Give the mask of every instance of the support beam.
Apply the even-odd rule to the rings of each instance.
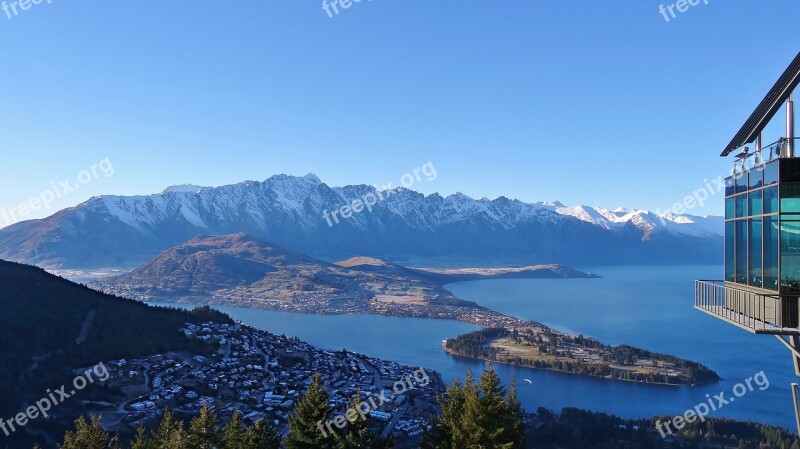
[[[793,354],[795,358],[800,358],[800,349],[797,348],[791,345],[793,344],[791,343],[785,339],[780,335],[775,335],[775,337],[789,349]]]
[[[800,337],[794,335],[790,337],[791,346],[795,349],[795,355],[800,348]],[[793,359],[795,370],[796,375],[800,376],[800,357],[794,355]]]
[[[798,403],[798,384],[792,382],[791,387],[793,398],[793,403],[795,411],[797,430],[798,428],[798,434],[800,434],[800,406]]]
[[[789,349],[792,353],[793,357],[792,357],[796,375],[800,376],[800,337],[794,335],[789,337],[789,342],[780,335],[776,335],[776,338]]]
[[[790,94],[787,100],[786,105],[786,138],[788,139],[787,144],[787,157],[794,157],[794,148],[795,126],[794,111],[793,94]]]
[[[797,336],[790,336],[790,341],[788,341],[779,335],[775,337],[791,351],[796,374],[800,376],[800,338]],[[793,406],[795,411],[796,423],[798,434],[800,434],[800,404],[798,401],[799,397],[798,392],[798,383],[792,383],[791,387],[793,398]]]

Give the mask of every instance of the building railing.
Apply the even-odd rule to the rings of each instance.
[[[786,334],[800,334],[800,313],[797,296],[781,296],[777,294],[762,293],[721,281],[700,280],[695,283],[695,308],[737,325],[752,332],[759,333]]]
[[[793,157],[788,155],[788,147],[790,142],[794,144],[795,152],[795,156],[800,156],[800,147],[798,147],[800,138],[782,138],[771,144],[765,146],[760,150],[750,154],[745,158],[738,160],[734,164],[734,169],[735,173],[740,173],[758,167],[774,160],[786,157]]]

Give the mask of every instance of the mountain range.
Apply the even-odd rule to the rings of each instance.
[[[567,207],[557,202],[528,203],[503,197],[477,200],[459,193],[444,197],[438,194],[425,195],[402,187],[383,191],[366,184],[332,188],[311,174],[300,177],[276,175],[262,182],[249,181],[220,187],[173,186],[158,194],[142,196],[99,196],[46,218],[21,222],[0,230],[0,258],[52,268],[134,268],[167,249],[186,242],[196,236],[244,233],[320,259],[332,261],[361,256],[434,265],[460,266],[473,265],[490,266],[551,263],[579,265],[612,264],[717,263],[722,250],[722,218],[666,214],[620,208],[615,210],[584,206]],[[365,198],[376,200],[367,209],[363,205]],[[345,215],[343,205],[351,210]]]

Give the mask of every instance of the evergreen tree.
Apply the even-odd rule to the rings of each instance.
[[[525,418],[523,409],[518,397],[516,378],[513,376],[511,386],[509,390],[507,401],[508,413],[508,418],[510,421],[510,427],[509,432],[510,439],[514,444],[513,448],[522,448],[526,446]],[[644,430],[643,425],[640,429]]]
[[[474,389],[473,373],[469,369],[463,386],[457,379],[447,388],[445,396],[438,399],[439,404],[442,409],[442,414],[432,420],[432,429],[424,431],[422,449],[447,449],[464,447],[465,441],[464,429],[462,424],[467,391]]]
[[[163,418],[159,427],[155,433],[154,438],[154,444],[159,449],[187,449],[186,444],[186,435],[182,421],[176,419],[171,411],[165,410]]]
[[[482,374],[479,383],[475,383],[470,372],[463,386],[456,382],[448,388],[446,398],[439,398],[443,412],[441,416],[433,420],[433,429],[424,435],[422,449],[521,449],[525,446],[523,413],[517,397],[516,388],[512,386],[511,392],[506,392],[491,364]]]
[[[223,430],[223,435],[221,445],[221,449],[247,449],[246,442],[246,434],[242,427],[241,420],[238,411],[234,411],[232,418]]]
[[[252,427],[248,429],[246,435],[247,447],[251,449],[280,449],[280,439],[274,426],[270,423],[262,421],[259,421]]]
[[[370,429],[371,420],[368,414],[364,420],[359,414],[352,423],[351,421],[346,428],[344,434],[336,436],[336,449],[390,449],[394,446],[391,437],[387,439],[383,439],[379,435],[375,435]],[[348,409],[358,410],[362,400],[361,391],[359,390],[349,403]]]
[[[158,449],[152,440],[147,433],[145,427],[141,425],[137,428],[137,433],[135,439],[131,443],[131,449]]]
[[[516,437],[513,430],[523,427],[521,412],[517,414],[511,405],[506,390],[491,363],[489,363],[488,369],[482,373],[479,383],[476,388],[467,391],[464,413],[464,420],[468,434],[466,447],[506,449],[524,448],[524,441],[515,441]],[[513,399],[517,403],[515,393]]]
[[[284,443],[287,449],[332,449],[334,445],[334,435],[327,435],[327,431],[324,427],[326,422],[330,419],[331,409],[328,403],[329,396],[322,385],[320,374],[316,374],[304,396],[295,406],[294,413],[289,419],[289,426],[290,432],[285,439]]]
[[[484,445],[490,440],[487,435],[490,431],[484,411],[484,404],[480,395],[480,387],[470,379],[470,385],[464,389],[464,401],[457,435],[458,439],[454,439],[454,443],[459,443],[463,445],[457,447],[471,448],[489,447]]]
[[[193,449],[212,449],[216,448],[217,438],[215,427],[218,421],[214,413],[204,404],[200,411],[200,415],[191,421],[187,437],[188,446]]]
[[[61,449],[115,449],[119,447],[116,438],[111,438],[107,432],[102,428],[102,419],[98,417],[92,417],[88,422],[82,417],[75,421],[76,429],[74,432],[69,432],[65,433],[64,444],[57,446]]]

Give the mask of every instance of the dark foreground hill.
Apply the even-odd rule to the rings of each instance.
[[[230,318],[210,309],[197,309],[191,312],[168,308],[159,308],[101,293],[50,274],[39,268],[0,260],[0,368],[0,417],[7,418],[20,411],[22,406],[45,396],[47,389],[53,389],[72,379],[71,369],[95,365],[101,361],[140,356],[168,351],[191,350],[204,353],[208,347],[188,339],[180,331],[184,324],[213,321],[230,322]]]

